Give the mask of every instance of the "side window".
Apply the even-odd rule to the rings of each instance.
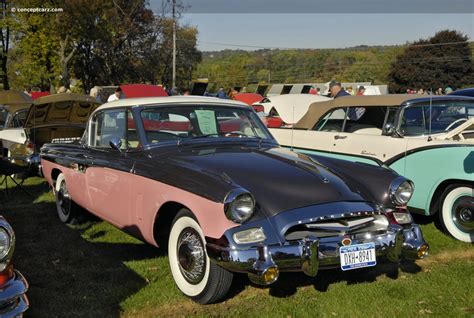
[[[407,107],[404,111],[403,116],[401,119],[400,129],[403,134],[408,136],[419,135],[423,134],[427,131],[425,123],[425,116],[422,105],[415,107]]]
[[[326,114],[312,129],[318,131],[337,132],[341,132],[343,127],[345,117],[347,108],[342,108],[340,109],[336,109]]]
[[[27,110],[23,110],[25,111],[20,111],[15,114],[12,118],[12,119],[9,123],[9,128],[19,128],[24,126],[28,112]]]
[[[396,116],[398,109],[395,107],[389,107],[387,110],[386,119],[384,123],[384,126],[388,124],[395,125],[396,117]]]
[[[105,110],[95,114],[90,124],[89,131],[89,144],[91,147],[110,148],[109,142],[114,138],[120,138],[122,143],[121,149],[130,149],[137,148],[139,144],[138,138],[133,118],[132,112],[122,109],[115,109],[111,110]]]
[[[371,106],[369,107],[349,107],[348,113],[344,129],[345,132],[360,134],[371,135],[382,135],[382,131],[385,119],[387,115],[387,106]]]

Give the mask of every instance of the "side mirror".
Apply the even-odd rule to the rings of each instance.
[[[386,136],[390,136],[393,135],[393,134],[395,130],[394,125],[391,123],[387,123],[383,129],[382,131],[382,135]]]
[[[122,144],[121,139],[117,137],[113,137],[110,141],[109,144],[111,148],[120,151],[118,152],[122,152],[121,148]]]

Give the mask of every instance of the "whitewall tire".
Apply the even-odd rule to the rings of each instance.
[[[169,237],[168,248],[168,253],[171,272],[177,286],[185,295],[202,304],[213,303],[223,298],[227,293],[230,287],[233,275],[226,270],[211,262],[206,252],[205,239],[204,235],[198,223],[195,219],[193,214],[188,210],[182,209],[176,216],[173,222]]]
[[[69,194],[64,174],[60,173],[56,180],[55,189],[55,193],[57,213],[60,220],[64,223],[75,223],[77,219],[79,212],[78,214],[79,207],[74,203]]]
[[[443,192],[441,207],[439,214],[441,223],[445,231],[458,240],[465,242],[474,242],[474,190],[471,186],[465,185],[452,185]]]

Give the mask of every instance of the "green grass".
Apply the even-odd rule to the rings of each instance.
[[[31,306],[27,316],[34,317],[111,317],[124,316],[137,317],[190,316],[309,317],[410,317],[415,316],[474,317],[474,247],[470,244],[458,242],[440,232],[433,223],[423,225],[424,234],[431,247],[430,257],[415,264],[402,264],[400,269],[387,265],[370,270],[362,270],[343,273],[337,270],[323,271],[313,280],[302,274],[282,274],[280,280],[269,288],[263,288],[251,285],[245,275],[236,275],[230,297],[222,303],[205,306],[198,305],[183,296],[175,286],[168,265],[167,257],[160,250],[145,244],[125,234],[104,222],[92,221],[76,226],[64,226],[56,216],[54,199],[43,180],[34,178],[27,180],[26,188],[32,197],[18,191],[5,201],[4,191],[0,191],[1,211],[15,229],[17,238],[14,265],[23,273],[30,283],[29,295]]]

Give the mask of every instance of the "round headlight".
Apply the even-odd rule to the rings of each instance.
[[[238,223],[242,223],[249,219],[253,214],[255,206],[255,202],[253,197],[250,193],[243,189],[237,189],[230,192],[226,197],[224,204],[225,213],[227,218],[232,221]]]
[[[390,197],[394,205],[398,206],[402,206],[408,203],[412,196],[414,191],[414,187],[412,182],[403,178],[397,178],[391,185],[390,193]]]
[[[3,260],[8,254],[10,250],[11,246],[11,238],[8,232],[2,227],[0,227],[0,260]]]

